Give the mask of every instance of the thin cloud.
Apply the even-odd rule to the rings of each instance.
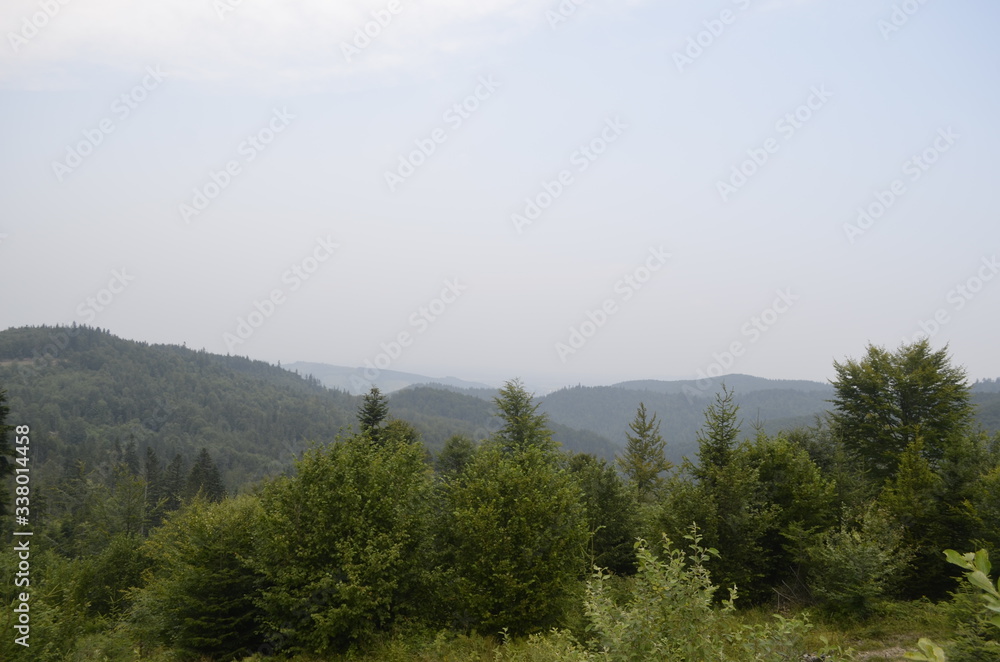
[[[38,2],[18,0],[0,8],[0,27],[7,38],[0,59],[0,83],[9,88],[76,87],[88,71],[130,69],[156,62],[177,78],[252,87],[292,87],[394,71],[418,71],[437,57],[476,53],[516,38],[542,25],[552,0],[489,0],[473,3],[457,0],[394,1],[397,14],[389,12],[389,0],[356,0],[351,2],[254,0],[178,0],[158,3],[127,0],[92,0],[88,2],[69,2],[48,18],[42,15]]]

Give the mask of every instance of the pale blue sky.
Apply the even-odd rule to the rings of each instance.
[[[869,341],[893,347],[939,314],[934,346],[946,344],[974,378],[1000,376],[1000,353],[995,348],[1000,282],[989,265],[1000,247],[996,210],[1000,53],[997,4],[980,1],[797,0],[561,3],[576,10],[552,27],[559,1],[289,2],[245,0],[219,17],[220,0],[182,0],[160,4],[105,0],[60,5],[14,0],[0,8],[0,204],[0,276],[5,284],[0,326],[88,322],[123,336],[263,359],[358,365],[378,359],[392,369],[493,381],[519,374],[539,386],[693,376],[712,367],[769,377],[828,379],[833,360],[861,354]],[[570,181],[532,224],[511,221],[562,172]],[[895,183],[901,193],[865,231],[846,234],[844,227]],[[373,18],[392,18],[349,63],[341,47]],[[183,216],[229,162],[237,173],[200,214]],[[391,191],[384,174],[419,147],[433,152]],[[671,254],[638,290],[621,279],[629,273],[642,280],[651,249]],[[71,173],[63,165],[88,134],[102,139]],[[719,188],[742,163],[752,175],[725,194]],[[679,68],[677,55],[701,38],[702,52]],[[895,9],[912,12],[895,32],[886,31]],[[614,310],[598,327],[587,314],[607,304]],[[249,317],[275,290],[278,302],[254,319]],[[592,142],[602,153],[589,159],[577,150]],[[340,246],[326,260],[317,238]],[[924,169],[907,161],[929,149]],[[442,298],[448,279],[462,287]]]

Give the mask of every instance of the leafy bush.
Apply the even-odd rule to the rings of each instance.
[[[830,529],[814,537],[811,543],[806,543],[800,550],[801,561],[805,567],[809,585],[814,597],[819,599],[825,608],[840,615],[865,617],[870,614],[877,599],[888,594],[911,555],[902,545],[902,532],[885,513],[874,507],[868,507],[861,515],[859,522],[844,521],[839,528]]]
[[[266,580],[260,601],[266,628],[274,633],[273,648],[308,653],[327,654],[350,647],[390,628],[400,618],[419,614],[427,605],[428,568],[426,552],[431,478],[421,445],[384,434],[376,444],[366,435],[359,435],[306,453],[299,463],[297,476],[275,480],[262,491],[263,514],[253,566]]]
[[[719,609],[712,604],[717,587],[713,585],[706,566],[708,559],[719,556],[716,550],[703,548],[696,527],[688,536],[690,555],[672,547],[665,535],[663,558],[657,558],[643,540],[636,543],[639,570],[625,604],[617,604],[608,591],[609,574],[599,569],[587,586],[586,612],[591,622],[593,659],[608,662],[647,662],[653,660],[676,662],[744,662],[800,659],[802,638],[810,627],[804,619],[785,619],[778,616],[773,623],[751,626],[741,624],[735,613],[736,587],[730,588],[730,596]]]

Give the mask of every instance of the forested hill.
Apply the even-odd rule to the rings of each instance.
[[[555,422],[572,422],[576,426],[610,438],[615,444],[624,445],[626,431],[641,401],[651,413],[657,413],[661,426],[660,431],[667,442],[667,457],[677,463],[684,456],[692,457],[697,448],[696,436],[704,421],[704,412],[717,391],[712,387],[696,393],[680,391],[675,385],[679,382],[640,382],[646,389],[625,388],[621,386],[591,387],[576,386],[551,393],[544,398],[541,408]],[[826,400],[832,395],[824,390],[797,390],[782,387],[744,391],[732,386],[727,378],[726,386],[734,391],[744,437],[754,434],[750,425],[759,420],[770,435],[782,430],[812,425],[830,406]]]
[[[131,441],[140,457],[151,447],[165,466],[178,453],[189,468],[201,448],[206,448],[221,472],[225,486],[231,490],[290,467],[292,459],[311,444],[330,441],[355,423],[360,398],[324,387],[317,379],[262,362],[235,356],[222,356],[174,345],[159,345],[122,339],[102,330],[85,327],[27,327],[0,331],[0,387],[7,388],[11,422],[31,424],[36,441],[34,457],[43,473],[53,478],[81,462],[87,472],[121,462]],[[434,404],[434,392],[419,401],[414,393],[390,404],[390,416],[413,422],[429,449],[437,451],[448,437],[457,434],[474,435],[493,430],[492,404],[469,396],[454,395],[461,406]],[[611,457],[615,450],[608,441],[594,434],[553,425],[556,438],[565,448]]]
[[[0,385],[7,389],[12,421],[30,423],[35,439],[35,461],[67,467],[81,461],[90,469],[120,461],[122,449],[134,441],[139,450],[152,447],[164,463],[179,453],[189,465],[201,447],[207,448],[222,473],[226,486],[232,488],[288,468],[293,457],[314,441],[332,440],[340,430],[353,423],[358,400],[342,392],[325,389],[317,381],[262,362],[234,356],[221,356],[171,345],[154,345],[122,339],[102,330],[83,327],[28,327],[0,332]]]
[[[623,382],[612,386],[584,387],[580,386],[561,389],[543,397],[540,411],[547,413],[553,423],[572,425],[609,439],[617,446],[624,447],[626,432],[640,402],[659,417],[662,434],[667,442],[666,454],[672,462],[679,462],[683,456],[693,457],[697,447],[696,434],[704,423],[704,411],[724,385],[734,392],[734,401],[739,407],[743,437],[753,435],[752,425],[759,420],[768,434],[812,425],[830,409],[834,391],[830,384],[803,380],[773,380],[744,375],[727,375],[702,381],[666,381],[650,380]],[[972,401],[976,408],[976,423],[991,433],[1000,432],[1000,392],[997,381],[985,380],[972,385]]]

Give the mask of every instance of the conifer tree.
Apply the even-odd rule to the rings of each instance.
[[[504,425],[495,435],[506,451],[519,451],[532,446],[551,451],[555,448],[551,432],[547,427],[547,415],[537,413],[540,403],[535,403],[531,394],[527,392],[519,378],[506,382],[494,401]]]
[[[185,493],[188,498],[192,498],[200,494],[209,501],[215,502],[223,500],[226,494],[219,471],[206,448],[203,447],[198,456],[187,479]]]
[[[378,441],[379,433],[388,418],[388,405],[386,397],[377,386],[372,386],[370,390],[364,397],[363,401],[358,410],[358,420],[361,432],[369,435],[373,440]]]
[[[180,505],[180,501],[184,491],[185,483],[185,475],[184,460],[178,452],[174,457],[169,464],[165,472],[163,484],[164,510],[169,511],[177,509]]]
[[[733,401],[733,393],[723,384],[721,393],[715,394],[715,403],[706,408],[704,425],[697,435],[699,465],[693,474],[704,483],[713,484],[717,472],[730,464],[740,428],[740,422],[737,417],[739,407]]]
[[[663,482],[661,474],[671,469],[673,465],[665,458],[665,441],[659,432],[660,423],[655,413],[649,419],[644,403],[640,403],[635,419],[628,425],[632,433],[626,433],[627,443],[624,455],[618,459],[619,465],[635,489],[640,501],[652,501]]]

